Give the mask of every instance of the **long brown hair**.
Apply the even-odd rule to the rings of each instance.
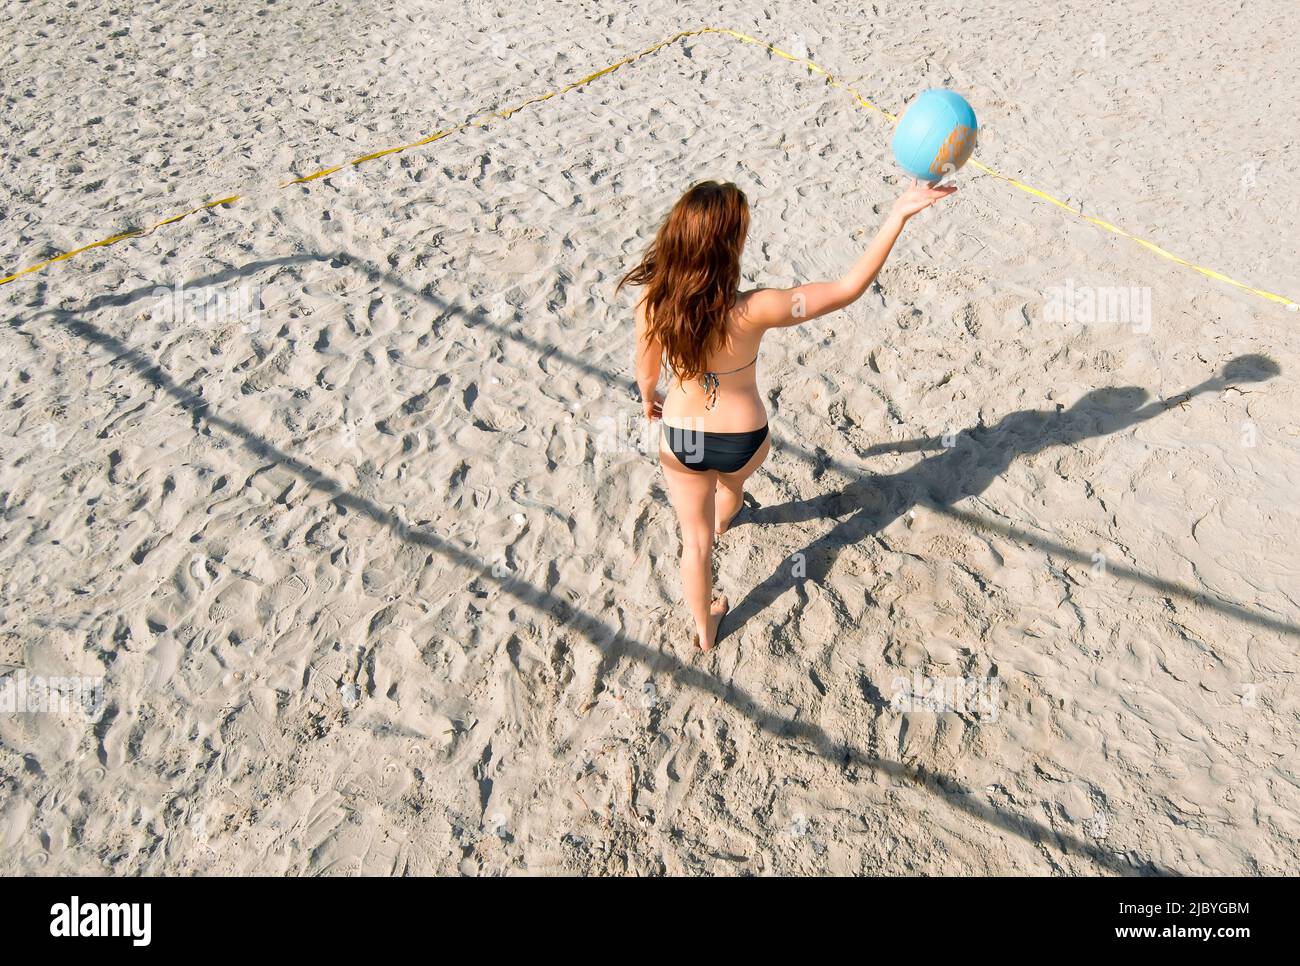
[[[618,288],[629,283],[645,287],[642,297],[649,336],[661,343],[670,368],[679,379],[695,378],[706,372],[708,354],[723,343],[727,315],[735,303],[740,277],[740,259],[749,226],[749,211],[746,196],[736,184],[705,181],[692,186],[675,204],[639,264],[620,281]]]

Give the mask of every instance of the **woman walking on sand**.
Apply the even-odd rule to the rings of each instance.
[[[744,482],[764,461],[771,447],[767,417],[757,384],[757,362],[761,340],[768,330],[796,325],[845,307],[860,298],[878,274],[908,219],[957,189],[912,183],[894,204],[883,226],[852,268],[840,280],[805,284],[789,289],[757,289],[739,293],[740,261],[749,225],[748,201],[735,184],[709,181],[694,185],[676,202],[641,261],[620,281],[644,287],[636,306],[636,377],[648,419],[662,419],[660,457],[668,492],[678,518],[682,540],[681,577],[684,597],[696,625],[694,644],[706,652],[713,647],[727,603],[725,597],[712,598],[711,554],[715,536],[723,533],[743,504]],[[661,396],[656,389],[665,363],[670,377],[668,392]]]

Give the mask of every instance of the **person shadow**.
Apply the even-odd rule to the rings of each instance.
[[[785,559],[777,570],[755,587],[723,618],[719,641],[735,633],[791,589],[824,582],[841,549],[880,531],[915,506],[950,507],[962,499],[983,493],[1019,456],[1031,455],[1053,446],[1068,445],[1129,429],[1203,393],[1270,379],[1282,370],[1272,359],[1261,355],[1243,355],[1227,363],[1221,373],[1171,399],[1147,402],[1147,390],[1132,386],[1094,389],[1068,408],[1056,411],[1024,410],[1009,414],[994,425],[968,428],[950,436],[875,445],[860,455],[869,456],[885,452],[942,451],[894,475],[866,475],[839,491],[750,511],[743,523],[776,524],[838,518],[839,523],[799,553]]]

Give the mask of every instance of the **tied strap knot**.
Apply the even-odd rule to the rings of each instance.
[[[718,390],[720,386],[719,375],[731,375],[749,368],[757,362],[757,355],[750,363],[729,371],[720,373],[707,371],[700,377],[699,383],[705,394],[706,398],[705,410],[710,411],[716,406]],[[685,388],[683,383],[683,392]]]

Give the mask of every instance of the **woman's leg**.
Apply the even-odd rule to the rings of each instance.
[[[715,531],[719,536],[727,530],[732,520],[743,505],[744,483],[762,464],[770,451],[771,437],[770,431],[759,448],[742,469],[729,473],[716,473],[717,479],[715,501]]]
[[[712,573],[711,556],[714,534],[714,514],[715,472],[692,470],[684,466],[666,448],[661,450],[661,463],[669,496],[678,518],[682,541],[681,578],[684,597],[696,627],[696,645],[707,651],[712,647],[716,638],[718,625],[727,605],[725,597],[712,601]]]

